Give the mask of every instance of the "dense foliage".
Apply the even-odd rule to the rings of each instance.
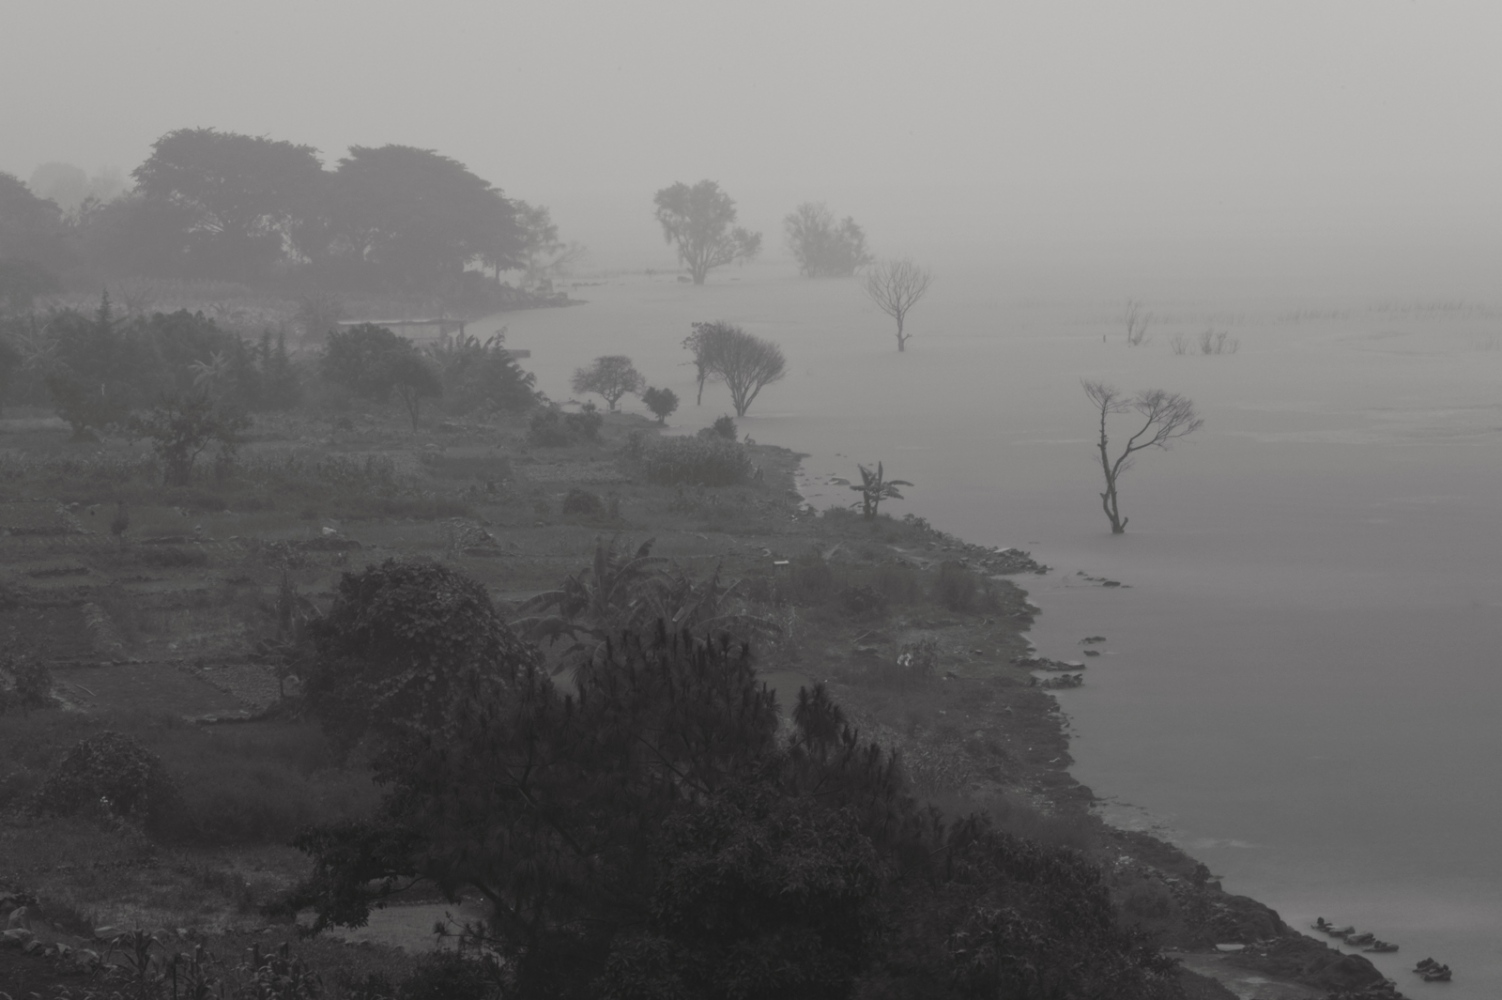
[[[140,821],[155,828],[166,821],[177,794],[166,774],[159,758],[134,738],[114,731],[105,731],[77,742],[49,775],[36,796],[36,806],[39,811],[68,815],[87,809],[96,809],[109,816]]]
[[[786,374],[786,360],[778,344],[750,334],[738,326],[722,322],[697,322],[692,324],[693,332],[682,344],[692,352],[698,380],[700,403],[704,384],[712,381],[724,383],[730,391],[737,416],[743,416],[763,388],[782,379]]]
[[[501,619],[482,585],[437,563],[388,561],[358,573],[344,573],[329,611],[308,626],[315,652],[304,686],[309,705],[331,736],[347,747],[368,736],[388,739],[414,726],[441,727],[461,701],[508,689],[533,660],[534,653],[516,638]]]
[[[583,251],[560,241],[546,209],[516,201],[457,161],[436,152],[402,145],[355,146],[329,170],[312,146],[207,128],[181,128],[163,134],[132,174],[136,187],[123,195],[114,187],[58,176],[37,178],[42,189],[68,201],[67,211],[9,174],[0,174],[0,296],[22,302],[61,276],[76,284],[126,276],[230,280],[257,285],[288,282],[363,291],[397,291],[480,308],[494,307],[518,291],[499,284],[501,271],[520,271],[525,286],[540,287]],[[29,273],[16,269],[23,263],[35,266]]]
[[[411,732],[382,756],[377,767],[386,795],[377,817],[308,832],[297,843],[313,858],[314,874],[287,902],[316,908],[318,926],[361,922],[386,894],[414,880],[431,882],[448,895],[476,894],[491,902],[492,916],[469,934],[502,959],[492,970],[507,997],[1101,997],[1138,998],[1175,996],[1173,965],[1118,928],[1098,870],[1069,850],[1043,847],[997,832],[978,816],[951,822],[911,798],[896,758],[855,735],[821,686],[801,693],[784,738],[774,695],[760,682],[746,649],[659,631],[622,634],[603,656],[580,665],[568,690],[531,667],[517,672],[514,684],[463,701],[450,727]]]

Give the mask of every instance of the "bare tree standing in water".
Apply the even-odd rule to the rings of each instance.
[[[1167,449],[1173,441],[1199,429],[1203,423],[1189,398],[1159,389],[1143,390],[1130,397],[1123,396],[1116,388],[1101,382],[1082,381],[1084,390],[1099,412],[1099,437],[1097,445],[1107,489],[1100,494],[1104,512],[1110,521],[1113,534],[1123,534],[1128,520],[1119,514],[1117,487],[1120,475],[1129,468],[1136,453],[1151,447]],[[1141,422],[1140,426],[1127,440],[1125,447],[1114,460],[1110,457],[1107,424],[1109,415],[1135,413]]]

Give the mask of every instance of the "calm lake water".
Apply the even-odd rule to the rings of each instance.
[[[542,390],[567,400],[569,373],[598,354],[629,354],[652,385],[672,387],[684,402],[670,424],[693,431],[731,408],[724,387],[709,387],[700,408],[681,342],[693,320],[726,319],[783,345],[790,377],[765,390],[740,428],[758,440],[805,451],[806,492],[817,505],[847,500],[830,476],[855,477],[858,461],[916,483],[891,513],[913,512],[973,542],[1027,548],[1054,571],[1018,580],[1044,610],[1032,636],[1043,655],[1076,659],[1083,636],[1107,636],[1083,688],[1058,695],[1073,723],[1077,776],[1103,798],[1112,821],[1157,830],[1203,859],[1231,890],[1259,897],[1297,926],[1321,915],[1402,944],[1398,955],[1372,957],[1410,996],[1502,996],[1502,794],[1496,770],[1502,751],[1502,315],[1460,302],[1155,302],[1159,318],[1145,346],[1124,345],[1117,301],[1006,301],[982,275],[946,274],[911,317],[916,339],[899,355],[890,325],[849,282],[803,281],[751,268],[721,270],[699,289],[660,275],[622,277],[572,291],[588,305],[510,315],[509,345],[528,349]],[[1121,481],[1128,534],[1113,538],[1099,507],[1090,410],[1079,379],[1103,379],[1129,391],[1156,386],[1191,396],[1206,419],[1205,428],[1165,453],[1145,453]],[[1235,355],[1174,354],[1174,335],[1195,341],[1209,327],[1239,342]],[[1455,968],[1454,984],[1426,986],[1406,970],[1427,954]],[[1103,589],[1078,574],[1122,580],[1126,588]]]

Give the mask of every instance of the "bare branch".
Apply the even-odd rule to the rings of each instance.
[[[859,279],[862,288],[877,306],[896,321],[899,352],[905,350],[905,342],[912,335],[905,333],[905,318],[910,309],[925,296],[933,280],[932,272],[907,259],[880,261],[862,272]]]

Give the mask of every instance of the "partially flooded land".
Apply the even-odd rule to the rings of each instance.
[[[42,652],[61,706],[4,715],[0,876],[40,938],[104,950],[89,937],[149,927],[230,933],[216,947],[233,954],[268,926],[262,909],[306,871],[307,857],[283,845],[305,823],[329,823],[368,812],[380,794],[309,719],[275,709],[298,690],[294,670],[277,669],[288,620],[326,609],[343,575],[388,559],[433,559],[481,582],[508,619],[530,598],[582,572],[606,545],[623,552],[649,540],[677,573],[737,583],[737,608],[778,626],[758,652],[758,668],[786,712],[800,689],[822,681],[863,736],[900,753],[913,793],[950,813],[986,810],[1001,829],[1081,852],[1100,865],[1119,917],[1243,994],[1279,977],[1327,992],[1381,986],[1374,967],[1290,929],[1319,914],[1403,943],[1382,969],[1412,995],[1405,968],[1428,950],[1457,968],[1456,995],[1484,981],[1486,955],[1403,905],[1441,910],[1449,875],[1426,879],[1422,860],[1401,852],[1415,827],[1394,830],[1394,799],[1462,813],[1439,836],[1449,864],[1469,843],[1442,838],[1495,827],[1455,797],[1458,761],[1486,759],[1480,656],[1497,599],[1486,492],[1495,482],[1493,411],[1485,396],[1495,318],[1469,309],[1376,309],[1305,318],[1191,306],[1159,340],[1128,348],[1115,327],[1114,309],[1003,308],[977,292],[897,355],[884,328],[841,282],[789,282],[748,271],[703,288],[684,288],[671,275],[606,278],[574,293],[592,301],[565,309],[504,315],[509,343],[555,399],[602,342],[684,403],[663,431],[630,400],[591,440],[538,445],[526,416],[455,420],[432,412],[415,431],[393,407],[258,417],[234,469],[165,492],[141,443],[67,443],[69,430],[43,412],[11,417],[4,446],[3,629]],[[790,377],[769,388],[737,428],[755,474],[738,486],[658,485],[645,481],[641,451],[660,435],[692,434],[722,415],[724,390],[711,385],[701,408],[681,344],[691,322],[724,318],[781,343]],[[39,817],[23,807],[78,739],[107,728],[136,737],[162,760],[182,793],[161,837],[91,814]],[[1088,410],[1078,378],[1187,392],[1208,416],[1207,431],[1168,454],[1149,456],[1123,481],[1129,534],[1110,539],[1095,498]],[[832,476],[858,481],[857,462],[912,482],[875,517],[864,519]],[[339,967],[395,975],[408,960],[321,942],[308,953],[331,975]],[[1170,338],[1216,324],[1241,342],[1235,355],[1175,353]],[[1390,462],[1435,487],[1421,496],[1388,492]],[[1435,748],[1449,768],[1414,760],[1439,731],[1463,744]],[[1048,692],[1061,676],[1084,676],[1078,689]],[[1375,737],[1413,733],[1403,748]]]

